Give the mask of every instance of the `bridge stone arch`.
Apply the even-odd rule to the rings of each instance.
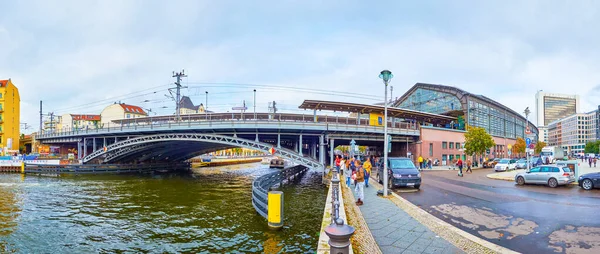
[[[175,133],[171,134],[159,134],[136,137],[121,141],[107,146],[106,150],[102,149],[95,151],[82,159],[83,163],[87,163],[95,159],[102,158],[105,163],[110,162],[127,154],[142,151],[140,150],[156,148],[156,144],[167,142],[202,142],[222,145],[224,147],[238,147],[251,149],[269,153],[271,148],[275,147],[271,144],[264,143],[236,137],[214,134],[190,133]],[[292,150],[284,148],[275,148],[275,155],[291,161],[294,163],[314,169],[323,169],[323,165],[313,158],[305,157]],[[189,154],[197,155],[197,151]]]

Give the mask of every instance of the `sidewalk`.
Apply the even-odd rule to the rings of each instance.
[[[360,206],[361,213],[362,213],[372,234],[383,253],[465,253],[449,242],[438,236],[388,199],[377,196],[376,193],[378,189],[371,185],[369,188],[365,188],[365,198],[364,205]],[[354,185],[351,190],[354,192]]]

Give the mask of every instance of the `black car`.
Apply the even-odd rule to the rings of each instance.
[[[596,172],[594,173],[590,173],[579,176],[578,181],[579,186],[584,189],[586,190],[590,190],[594,188],[600,188],[600,172]]]
[[[408,158],[388,158],[388,183],[391,189],[398,186],[412,186],[417,189],[419,189],[421,184],[421,175],[420,173],[412,161]],[[383,183],[383,167],[379,167],[377,171],[379,183]]]

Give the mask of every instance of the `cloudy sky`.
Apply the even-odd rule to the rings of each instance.
[[[119,101],[142,106],[158,114],[173,114],[175,104],[165,95],[173,83],[172,72],[184,69],[188,76],[182,83],[189,87],[182,91],[197,104],[205,101],[205,91],[209,91],[208,108],[215,111],[225,112],[245,101],[252,107],[252,90],[257,88],[257,111],[266,111],[269,101],[276,100],[282,110],[294,112],[303,99],[322,99],[371,103],[383,100],[383,86],[377,76],[383,68],[393,71],[394,97],[399,96],[417,82],[451,85],[492,98],[521,113],[528,105],[535,113],[534,96],[537,90],[559,93],[580,94],[583,111],[593,110],[600,102],[600,1],[526,1],[375,1],[274,1],[221,0],[217,1],[129,1],[44,0],[40,1],[0,1],[0,79],[11,78],[21,91],[21,122],[39,126],[39,101],[44,100],[44,113],[99,113],[108,104]],[[37,131],[36,126],[24,132]],[[281,87],[296,87],[292,91]]]

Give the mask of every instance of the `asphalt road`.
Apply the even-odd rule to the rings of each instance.
[[[485,175],[492,173],[492,169],[480,169],[461,177],[457,177],[457,171],[430,171],[422,173],[423,183],[419,191],[409,188],[400,188],[393,190],[406,199],[437,217],[474,235],[515,251],[526,253],[600,253],[600,190],[585,191],[575,185],[553,188],[532,185],[518,186],[513,182],[489,179]]]

